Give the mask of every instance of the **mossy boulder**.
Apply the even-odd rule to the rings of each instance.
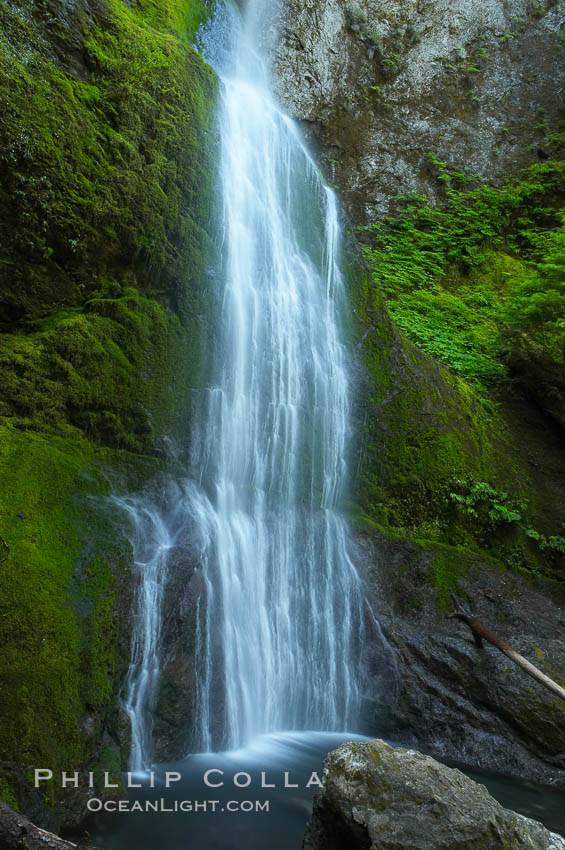
[[[519,850],[558,850],[565,847],[565,839],[547,830],[540,824],[502,807],[488,793],[486,788],[464,776],[460,771],[449,768],[416,751],[391,747],[379,739],[363,743],[348,743],[329,754],[324,765],[323,788],[315,801],[313,814],[302,845],[304,850],[393,850],[400,847],[421,850]]]

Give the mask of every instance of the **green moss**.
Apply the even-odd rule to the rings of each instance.
[[[466,575],[472,563],[472,559],[464,556],[460,549],[439,551],[431,561],[429,575],[432,586],[437,590],[438,598],[438,611],[446,612],[453,609],[450,593],[458,591],[458,580]]]
[[[96,444],[126,448],[135,451],[149,451],[163,432],[178,439],[186,433],[188,410],[187,390],[198,383],[191,340],[176,315],[130,288],[119,298],[92,298],[81,308],[51,313],[46,320],[31,323],[17,332],[0,336],[1,396],[0,413],[18,427],[62,434],[78,429]]]
[[[357,297],[356,312],[360,319],[359,335],[363,340],[366,381],[361,394],[364,399],[363,419],[360,425],[364,438],[358,496],[365,514],[393,527],[417,528],[424,522],[430,521],[445,509],[448,484],[451,479],[472,469],[491,479],[500,478],[512,465],[511,452],[506,457],[503,448],[506,438],[502,421],[484,408],[477,396],[465,383],[427,358],[394,331],[376,300],[379,294],[368,292],[368,303]]]
[[[129,619],[131,604],[131,548],[108,497],[112,491],[135,490],[165,468],[163,439],[185,443],[193,388],[203,385],[207,367],[204,342],[209,336],[209,268],[216,262],[211,237],[214,215],[216,77],[188,43],[209,8],[199,0],[143,0],[133,5],[107,0],[88,5],[6,0],[0,4],[0,433],[0,533],[10,550],[0,569],[1,725],[0,758],[15,765],[1,785],[2,796],[14,804],[25,797],[25,771],[37,766],[66,771],[88,766],[119,773],[119,759],[111,744],[101,755],[100,738],[117,740],[117,695],[129,658]],[[48,805],[56,802],[59,791],[55,787],[43,794]]]
[[[417,536],[408,529],[396,530],[382,525],[375,536],[382,552],[394,552],[394,585],[393,590],[395,611],[404,616],[412,616],[418,609],[435,608],[439,616],[453,610],[451,591],[461,599],[466,600],[467,577],[473,582],[480,575],[503,572],[507,569],[504,563],[491,552],[478,547],[471,537],[468,545],[452,545],[442,542],[435,536]]]
[[[182,15],[194,18],[193,25],[202,15],[203,4],[144,2],[131,9],[117,0],[100,3],[92,18],[79,5],[74,13],[49,2],[35,4],[28,1],[20,4],[3,3],[4,40],[0,41],[0,94],[4,105],[0,119],[0,272],[4,281],[0,321],[44,312],[56,305],[76,304],[99,288],[102,277],[118,278],[125,267],[133,273],[133,283],[146,292],[156,292],[186,319],[199,285],[204,283],[202,263],[211,243],[205,231],[211,204],[210,164],[213,151],[207,136],[213,129],[216,80],[199,56],[182,39],[172,34]],[[48,44],[46,18],[64,14],[59,42]],[[68,68],[69,54],[76,56],[80,66]]]
[[[118,639],[118,631],[115,619],[115,595],[110,591],[116,579],[116,563],[110,565],[105,557],[99,555],[89,560],[82,571],[79,590],[81,603],[88,612],[88,618],[82,633],[82,646],[80,680],[80,691],[84,703],[91,706],[101,705],[114,697],[113,684],[116,680],[116,647]]]
[[[0,495],[0,532],[10,551],[0,573],[0,715],[4,732],[0,744],[0,759],[29,769],[38,766],[59,770],[73,770],[96,761],[102,728],[116,735],[114,714],[121,683],[129,662],[129,623],[132,588],[131,576],[132,554],[121,519],[108,497],[116,488],[130,490],[159,469],[159,464],[115,450],[97,449],[84,438],[26,432],[7,425],[0,426],[0,463],[3,485]],[[30,790],[17,771],[9,777],[12,796],[21,800]],[[56,787],[48,789],[46,802],[54,804],[60,791]]]
[[[550,264],[539,269],[555,270],[555,255],[562,256],[563,235],[547,233],[548,228],[559,228],[560,208],[565,188],[563,161],[551,161],[526,169],[521,182],[514,182],[499,190],[486,185],[469,189],[474,180],[464,173],[448,174],[444,164],[430,153],[431,164],[445,188],[445,202],[433,208],[423,196],[406,196],[404,209],[396,216],[364,230],[368,231],[365,255],[386,299],[393,320],[417,346],[473,384],[483,395],[507,377],[508,345],[524,345],[525,329],[531,341],[537,333],[537,347],[561,363],[563,348],[563,332],[558,320],[563,310],[563,298],[554,279],[551,297],[545,292],[544,311],[538,304],[547,281],[541,279],[532,299],[532,274],[525,262],[553,255]],[[513,313],[513,304],[521,294],[522,302]],[[533,311],[527,329],[525,320]]]
[[[510,487],[518,497],[529,492],[529,477],[520,458],[509,441],[504,423],[497,413],[487,410],[470,387],[458,378],[440,367],[392,331],[389,335],[382,317],[377,322],[358,305],[357,310],[367,324],[365,330],[366,395],[359,427],[363,436],[356,496],[358,502],[357,527],[381,526],[389,535],[412,538],[423,537],[428,540],[478,551],[491,548],[495,557],[510,558],[517,541],[457,512],[449,497],[459,476],[480,476],[477,480],[490,481],[495,485]],[[530,553],[524,549],[520,560],[525,563]],[[436,583],[441,584],[439,571]]]
[[[506,381],[509,347],[518,345],[537,357],[542,348],[529,343],[551,336],[553,353],[560,348],[554,341],[564,333],[556,307],[560,302],[556,284],[548,295],[546,283],[562,280],[562,230],[558,211],[563,192],[563,163],[554,161],[528,169],[522,181],[499,190],[484,186],[471,190],[466,175],[445,175],[443,163],[435,162],[447,185],[445,204],[433,208],[422,198],[406,198],[406,208],[395,218],[370,228],[365,252],[376,281],[350,271],[350,290],[356,318],[354,337],[358,340],[366,375],[359,391],[361,412],[357,426],[361,436],[357,500],[365,528],[372,520],[390,532],[488,552],[511,567],[558,575],[560,539],[551,510],[541,502],[527,457],[511,437],[511,429],[498,408],[496,390]],[[455,510],[449,499],[457,478],[481,482],[494,493],[509,493],[524,506],[519,523],[493,524],[491,513],[510,518],[513,511],[496,499],[481,518]],[[513,319],[508,301],[512,292],[528,300],[521,318],[517,309]],[[508,329],[527,313],[531,316],[530,326],[510,339]],[[546,255],[533,277],[528,261]],[[554,552],[541,544],[551,536]],[[403,333],[398,333],[387,312]],[[543,288],[543,310],[539,297]]]
[[[94,779],[94,785],[97,795],[103,798],[109,798],[123,795],[125,789],[122,781],[120,761],[119,756],[116,751],[105,747],[100,753],[98,760],[93,769]],[[116,785],[116,788],[109,788],[108,785]]]
[[[81,710],[79,678],[81,643],[80,625],[73,610],[70,588],[74,573],[74,565],[82,549],[78,526],[84,515],[80,497],[95,490],[102,496],[108,488],[97,473],[91,472],[94,459],[93,449],[83,441],[21,434],[11,428],[1,427],[0,451],[3,485],[0,497],[0,528],[10,550],[9,558],[2,564],[0,609],[3,682],[0,691],[0,713],[4,730],[2,738],[2,757],[7,760],[45,766],[70,767],[81,762],[82,753],[79,729]]]
[[[12,790],[11,777],[0,770],[0,800],[9,804],[13,808],[18,808],[18,802]]]

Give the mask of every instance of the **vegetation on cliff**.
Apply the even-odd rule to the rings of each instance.
[[[565,231],[556,201],[565,191],[565,163],[551,160],[528,168],[523,179],[498,190],[482,182],[476,189],[464,186],[473,180],[464,174],[450,175],[435,157],[430,158],[439,178],[445,185],[445,204],[432,207],[425,197],[406,198],[402,213],[365,229],[370,241],[364,252],[384,293],[394,321],[416,345],[476,386],[485,396],[493,385],[505,379],[520,358],[526,358],[558,376],[564,369],[565,316]]]
[[[117,767],[118,686],[127,662],[132,560],[122,523],[107,500],[113,488],[136,487],[164,469],[165,441],[185,439],[190,421],[189,389],[202,385],[205,370],[204,343],[211,344],[210,312],[216,79],[189,43],[208,6],[199,0],[76,0],[0,0],[0,463],[3,483],[0,505],[0,605],[1,687],[0,798],[29,807],[29,770],[35,766],[67,769]],[[419,195],[406,198],[401,213],[366,230],[366,255],[380,289],[358,266],[351,270],[351,296],[364,373],[357,390],[358,431],[362,440],[356,512],[360,524],[428,556],[429,581],[443,610],[451,586],[478,562],[561,578],[559,558],[565,545],[549,490],[541,493],[504,410],[507,389],[516,382],[538,397],[540,406],[557,421],[563,422],[563,282],[565,274],[565,228],[561,217],[564,171],[557,155],[561,140],[548,139],[542,162],[501,190],[449,170],[433,155],[427,164],[443,188],[443,203],[433,207]]]
[[[173,28],[180,8],[191,9],[190,3],[139,3],[132,10],[120,0],[78,5],[75,9],[54,0],[45,3],[1,4],[3,42],[0,63],[3,109],[0,118],[0,162],[2,214],[0,223],[3,281],[0,320],[9,321],[43,313],[56,306],[77,305],[107,282],[120,283],[123,274],[134,275],[134,284],[167,302],[183,316],[190,306],[188,281],[196,280],[202,269],[198,261],[209,242],[202,228],[209,210],[206,150],[210,147],[211,113],[209,104],[216,86],[212,75],[199,56],[186,45],[191,33],[176,34]]]
[[[534,397],[541,414],[554,421],[556,430],[563,425],[565,326],[565,235],[561,207],[565,187],[563,161],[548,159],[527,169],[522,178],[498,190],[461,172],[451,174],[433,154],[428,158],[444,191],[444,202],[434,206],[423,196],[407,196],[399,214],[363,229],[364,251],[379,289],[367,288],[367,298],[377,304],[382,296],[394,322],[406,336],[397,338],[395,362],[375,336],[377,359],[366,344],[368,369],[381,389],[381,439],[370,443],[366,451],[370,463],[368,513],[384,528],[433,544],[456,545],[487,559],[493,555],[509,566],[556,578],[562,576],[565,533],[559,522],[560,506],[547,499],[542,476],[536,476],[521,447],[516,444],[511,401],[518,389]],[[458,567],[452,553],[438,554],[430,574],[442,601],[468,559],[462,549]],[[387,388],[392,370],[396,379],[394,393]],[[419,351],[428,353],[438,364],[436,368]],[[367,322],[367,301],[360,309]],[[371,461],[372,454],[381,459],[380,466]],[[397,394],[399,378],[404,390]]]
[[[476,562],[495,559],[509,566],[557,574],[560,542],[563,498],[562,456],[563,384],[559,326],[562,294],[548,276],[557,274],[563,194],[563,111],[559,94],[563,73],[563,23],[560,3],[450,2],[409,6],[393,0],[357,0],[337,6],[332,0],[318,0],[315,19],[297,1],[284,4],[278,40],[272,37],[277,92],[288,110],[302,122],[308,138],[313,140],[328,181],[337,186],[354,225],[371,225],[362,234],[375,283],[351,281],[359,359],[357,431],[361,438],[356,502],[368,529],[377,527],[400,543],[408,538],[450,547],[437,571],[444,588],[457,581],[458,563],[467,562],[456,547],[475,553]]]

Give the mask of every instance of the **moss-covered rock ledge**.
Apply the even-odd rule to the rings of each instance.
[[[60,809],[56,787],[40,796],[31,792],[30,772],[35,766],[63,770],[116,770],[120,765],[118,692],[128,662],[133,558],[124,519],[108,497],[159,482],[170,466],[171,445],[185,451],[193,393],[204,381],[213,252],[217,80],[190,44],[195,30],[210,10],[200,0],[81,0],[77,1],[0,2],[0,509],[0,798],[31,813],[39,823],[55,828],[81,809],[80,795]]]

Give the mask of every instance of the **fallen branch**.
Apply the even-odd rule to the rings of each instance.
[[[10,551],[8,545],[2,537],[0,535],[0,544],[5,550],[6,554],[2,557],[0,557],[0,563],[4,562],[9,557]]]
[[[466,608],[460,603],[455,594],[450,593],[456,610],[449,616],[459,619],[467,624],[471,630],[475,642],[478,647],[482,647],[484,639],[498,649],[537,681],[563,700],[565,700],[565,689],[559,685],[511,647],[508,643],[504,641],[482,623]]]

